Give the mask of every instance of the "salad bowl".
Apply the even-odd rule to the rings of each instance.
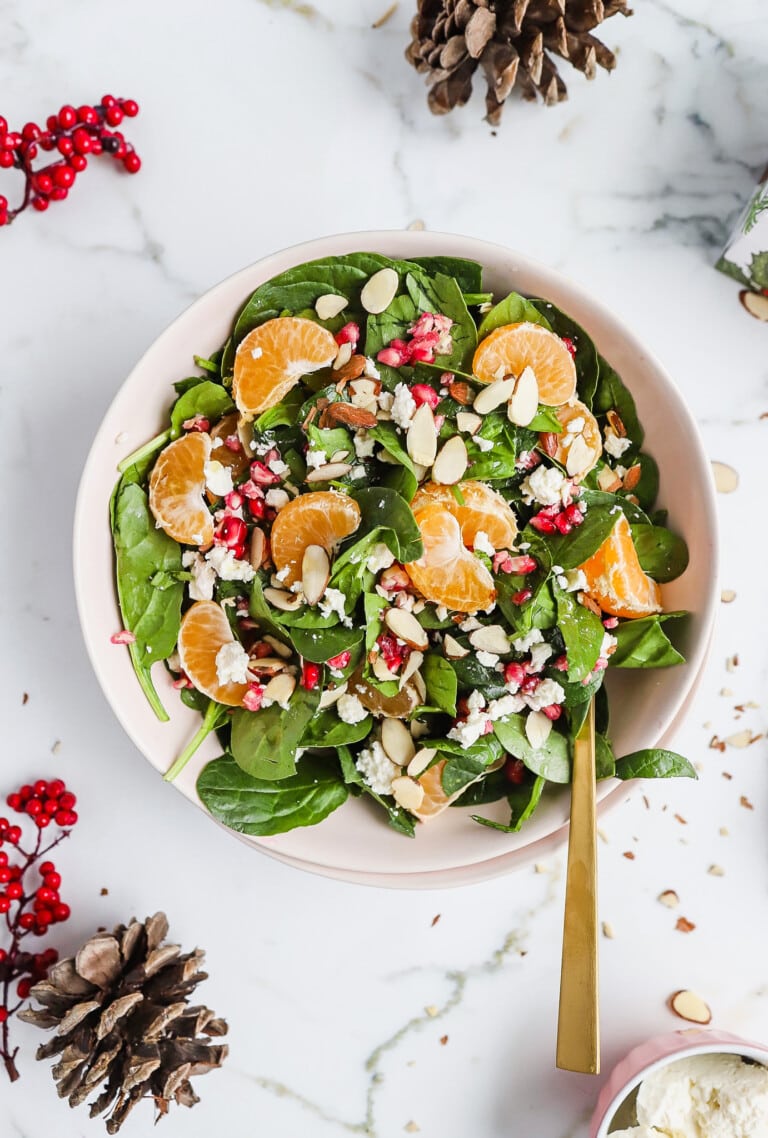
[[[79,614],[87,649],[104,693],[129,736],[158,772],[165,773],[199,725],[199,714],[179,701],[170,676],[156,666],[153,677],[161,700],[171,714],[168,722],[159,722],[133,675],[128,653],[115,647],[110,638],[123,626],[114,586],[113,552],[108,521],[117,464],[163,428],[172,394],[171,383],[188,373],[194,355],[213,354],[228,337],[234,316],[256,287],[287,269],[313,259],[369,250],[394,258],[454,257],[475,260],[483,266],[486,286],[499,298],[512,291],[547,298],[582,326],[630,389],[646,434],[645,448],[658,462],[661,484],[660,503],[668,512],[670,526],[687,542],[690,558],[687,569],[663,589],[664,610],[689,613],[675,641],[686,662],[675,667],[638,672],[612,669],[607,683],[612,709],[611,734],[617,755],[628,754],[665,743],[679,724],[705,661],[716,606],[717,556],[714,497],[709,465],[691,415],[675,385],[643,345],[610,312],[558,274],[500,246],[468,238],[433,233],[384,231],[341,235],[317,240],[270,256],[223,281],[188,308],[150,347],[119,390],[96,436],[82,476],[75,517],[74,568]],[[380,822],[365,799],[352,799],[319,825],[270,836],[242,837],[248,844],[291,865],[348,881],[396,887],[434,887],[463,884],[500,874],[544,852],[564,836],[568,815],[568,792],[548,796],[520,833],[503,833],[471,822],[468,809],[448,809],[430,825],[418,825],[416,839],[409,841]],[[199,807],[197,775],[222,749],[212,734],[179,774],[174,786]],[[627,790],[609,778],[597,786],[601,812]]]

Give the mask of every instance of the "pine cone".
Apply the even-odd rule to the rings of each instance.
[[[42,1028],[56,1028],[56,1036],[38,1048],[37,1059],[60,1056],[52,1071],[60,1097],[67,1097],[72,1107],[82,1104],[102,1083],[106,1084],[90,1106],[90,1117],[112,1110],[105,1124],[109,1134],[115,1134],[137,1101],[151,1096],[161,1116],[167,1112],[171,1099],[191,1108],[198,1100],[188,1079],[220,1066],[227,1053],[227,1046],[210,1041],[227,1033],[227,1024],[204,1006],[188,1007],[190,995],[207,974],[197,969],[205,957],[201,949],[182,955],[179,945],[162,944],[169,930],[165,914],[161,912],[146,920],[118,926],[112,934],[100,933],[91,938],[72,959],[62,960],[51,969],[47,980],[35,985],[30,991],[43,1008],[23,1010],[19,1017]]]
[[[598,66],[611,71],[616,65],[616,56],[591,33],[602,21],[618,13],[628,16],[632,13],[625,0],[418,0],[418,11],[411,24],[412,41],[405,55],[417,70],[426,74],[430,88],[428,100],[432,113],[443,114],[469,101],[475,71],[481,66],[487,83],[487,120],[493,125],[499,124],[503,105],[516,84],[525,100],[542,99],[547,106],[567,99],[567,90],[552,57],[560,56],[592,80]]]

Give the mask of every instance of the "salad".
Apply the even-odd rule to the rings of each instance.
[[[513,294],[497,299],[483,289],[481,265],[448,257],[398,261],[362,252],[299,265],[258,287],[235,318],[231,339],[210,358],[194,358],[199,374],[177,381],[166,430],[123,461],[110,505],[118,597],[125,627],[112,640],[127,646],[140,684],[160,720],[168,718],[153,684],[152,665],[167,667],[182,701],[203,716],[199,730],[164,777],[174,779],[208,734],[216,732],[223,754],[203,767],[196,784],[200,799],[219,821],[249,835],[268,835],[320,822],[352,796],[365,796],[406,836],[450,806],[470,806],[474,822],[514,832],[532,815],[548,785],[569,783],[572,745],[594,696],[596,701],[598,778],[696,776],[684,757],[655,748],[616,758],[610,745],[606,669],[663,667],[683,662],[667,631],[684,614],[663,612],[660,585],[684,572],[688,549],[655,507],[659,477],[630,393],[583,329],[548,300]],[[509,805],[508,821],[487,818],[483,807],[502,799]]]

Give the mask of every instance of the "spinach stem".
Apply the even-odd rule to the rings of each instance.
[[[133,643],[128,647],[136,675],[147,699],[159,720],[166,723],[169,719],[169,715],[163,706],[152,682],[150,671],[139,657],[137,645]]]
[[[215,728],[222,709],[220,704],[213,700],[210,700],[201,725],[196,733],[174,761],[172,765],[163,777],[165,781],[173,781],[181,772],[189,760],[198,749],[206,738]]]
[[[166,443],[171,438],[171,430],[169,428],[144,444],[126,457],[118,464],[117,469],[121,474],[138,462],[149,456]]]

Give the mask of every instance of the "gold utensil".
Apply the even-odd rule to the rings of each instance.
[[[593,698],[584,723],[574,742],[569,838],[556,1059],[557,1068],[583,1073],[598,1074],[600,1069],[598,993],[596,816],[595,710]]]

